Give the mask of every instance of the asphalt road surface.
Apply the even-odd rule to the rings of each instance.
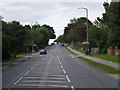
[[[29,58],[18,63],[17,62],[10,66],[10,67],[3,69],[2,79],[3,79],[2,83],[2,87],[5,88],[68,88],[72,90],[74,90],[77,88],[118,88],[118,81],[110,77],[106,74],[105,74],[101,71],[96,69],[88,64],[82,61],[77,59],[62,46],[58,45],[53,45],[49,47],[49,48],[46,55],[41,55],[38,53],[32,54],[34,55],[29,56]]]

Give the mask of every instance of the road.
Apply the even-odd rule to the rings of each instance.
[[[39,55],[39,53],[36,53],[32,55],[27,59],[22,61],[23,62],[15,63],[8,68],[4,69],[3,72],[2,76],[3,82],[3,88],[71,88],[69,89],[74,90],[77,88],[118,88],[118,81],[110,77],[106,74],[101,71],[96,69],[88,64],[76,58],[70,53],[62,46],[58,45],[52,45],[47,51],[47,55]],[[54,52],[54,54],[51,53]]]

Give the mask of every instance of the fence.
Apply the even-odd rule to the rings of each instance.
[[[119,55],[120,53],[120,49],[118,49],[118,46],[113,47],[115,48],[111,47],[110,46],[108,50],[107,48],[107,53],[110,55]]]

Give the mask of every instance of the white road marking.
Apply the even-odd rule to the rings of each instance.
[[[63,68],[63,66],[61,65],[62,70]]]
[[[49,81],[37,80],[30,80],[32,81],[28,80],[24,80],[26,81],[20,81],[23,82],[37,82],[35,83],[40,82],[49,82],[54,83],[52,82],[59,83],[66,83],[68,81]]]
[[[15,85],[24,77],[22,77],[18,79],[14,84]],[[41,61],[47,58],[49,56],[46,56],[46,57],[41,60]],[[31,71],[29,71],[24,74],[26,75]],[[36,67],[32,67],[31,70],[34,68]],[[38,64],[39,63],[35,64],[38,65]],[[34,53],[33,55],[35,55]]]
[[[50,55],[47,56],[40,61],[42,61],[48,57]]]
[[[58,57],[57,55],[57,57],[62,69],[63,69],[63,67]]]
[[[15,85],[24,77],[22,77],[18,79],[14,84]]]
[[[54,79],[58,80],[56,79],[60,80],[64,80],[66,78],[62,78],[50,77],[46,77],[46,79]],[[23,78],[30,79],[43,79],[43,77],[25,77]]]
[[[33,67],[32,67],[31,70],[35,68]]]
[[[67,75],[66,76],[66,77],[69,83],[70,82],[71,82]]]
[[[68,88],[68,86],[62,85],[44,85],[32,84],[20,84],[18,85],[25,86],[34,86],[39,87],[37,86],[41,87],[39,86],[43,87],[45,86],[48,87],[57,87]]]
[[[39,64],[37,63],[35,66],[37,66]]]
[[[29,71],[24,74],[26,75],[31,71]]]
[[[53,76],[65,76],[63,75],[49,75],[46,77]]]
[[[72,87],[71,85],[72,90],[75,90],[73,85]]]
[[[62,68],[64,73],[66,74],[66,72],[61,63],[57,55],[57,58],[61,66],[61,68]],[[67,81],[70,82],[71,82],[68,76],[69,75],[66,75]],[[75,87],[71,86],[72,90],[74,90],[74,88]],[[74,57],[75,56],[70,55],[71,56],[72,56],[73,59]]]
[[[63,71],[66,75],[66,72],[63,68]]]

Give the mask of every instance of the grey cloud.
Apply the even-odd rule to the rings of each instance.
[[[70,19],[77,17],[85,16],[85,12],[84,10],[80,10],[77,8],[82,7],[87,7],[89,10],[89,19],[92,21],[94,21],[96,17],[101,16],[101,15],[104,11],[102,4],[104,3],[100,2],[96,2],[98,3],[92,2],[94,3],[90,2],[87,3],[83,2],[51,2],[6,2],[8,3],[3,3],[2,6],[1,6],[4,11],[4,20],[7,21],[17,20],[24,24],[27,23],[27,24],[32,22],[35,21],[39,21],[41,25],[42,24],[48,24],[52,25],[55,29],[55,31],[57,34],[57,35],[61,34],[61,30],[63,30],[65,26],[66,26]]]

